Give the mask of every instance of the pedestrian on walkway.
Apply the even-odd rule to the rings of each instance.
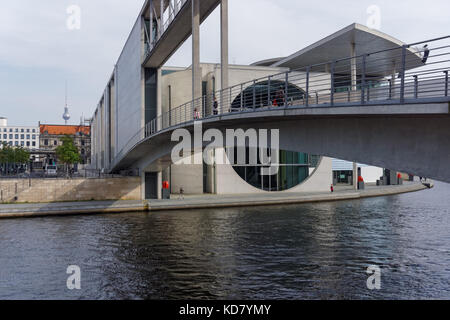
[[[332,194],[334,191],[334,187],[332,183],[330,188],[331,192]]]
[[[184,191],[183,187],[180,187],[179,195],[179,199],[183,199],[184,201]]]
[[[196,107],[194,110],[194,119],[196,120],[200,118],[200,115]]]
[[[213,109],[213,114],[216,115],[218,114],[218,103],[216,98],[214,98]]]

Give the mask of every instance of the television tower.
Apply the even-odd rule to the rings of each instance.
[[[70,118],[69,109],[68,110],[67,95],[67,82],[66,80],[65,89],[65,105],[64,112],[63,116],[62,116],[65,121],[65,125],[67,125],[67,123]]]

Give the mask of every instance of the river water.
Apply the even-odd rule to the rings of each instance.
[[[450,184],[436,183],[435,189],[401,195],[352,201],[321,203],[287,206],[128,214],[0,220],[0,299],[411,299],[450,298]],[[381,290],[368,290],[366,283],[368,276],[366,270],[369,265],[378,265],[381,270]],[[78,265],[81,271],[81,290],[68,290],[66,269],[70,265]]]

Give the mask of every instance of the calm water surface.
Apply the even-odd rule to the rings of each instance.
[[[116,215],[57,217],[16,220],[0,220],[0,299],[267,299],[373,299],[450,298],[450,185],[437,183],[433,190],[396,196],[345,202],[311,204],[288,206],[169,212],[146,214],[136,213]],[[382,269],[381,290],[372,292],[366,288],[366,268],[374,263]],[[68,265],[79,265],[82,273],[80,291],[69,291],[66,286]]]

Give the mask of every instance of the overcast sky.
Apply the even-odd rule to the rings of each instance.
[[[79,123],[80,116],[91,117],[120,53],[145,0],[18,0],[10,1],[2,0],[0,6],[0,116],[7,117],[10,125],[37,125],[38,120],[44,123],[63,123],[62,116],[64,105],[65,80],[69,85],[69,105],[72,118],[70,123]],[[450,0],[322,0],[312,1],[290,0],[229,0],[230,36],[230,63],[245,64],[272,57],[287,56],[355,22],[366,25],[372,15],[367,13],[369,6],[376,5],[380,10],[380,30],[407,43],[448,35],[450,30]],[[219,13],[217,9],[201,26],[201,62],[220,62]],[[169,61],[166,65],[189,66],[191,58],[190,40],[188,40]],[[81,10],[81,29],[69,30],[67,26],[67,8],[76,4]]]

